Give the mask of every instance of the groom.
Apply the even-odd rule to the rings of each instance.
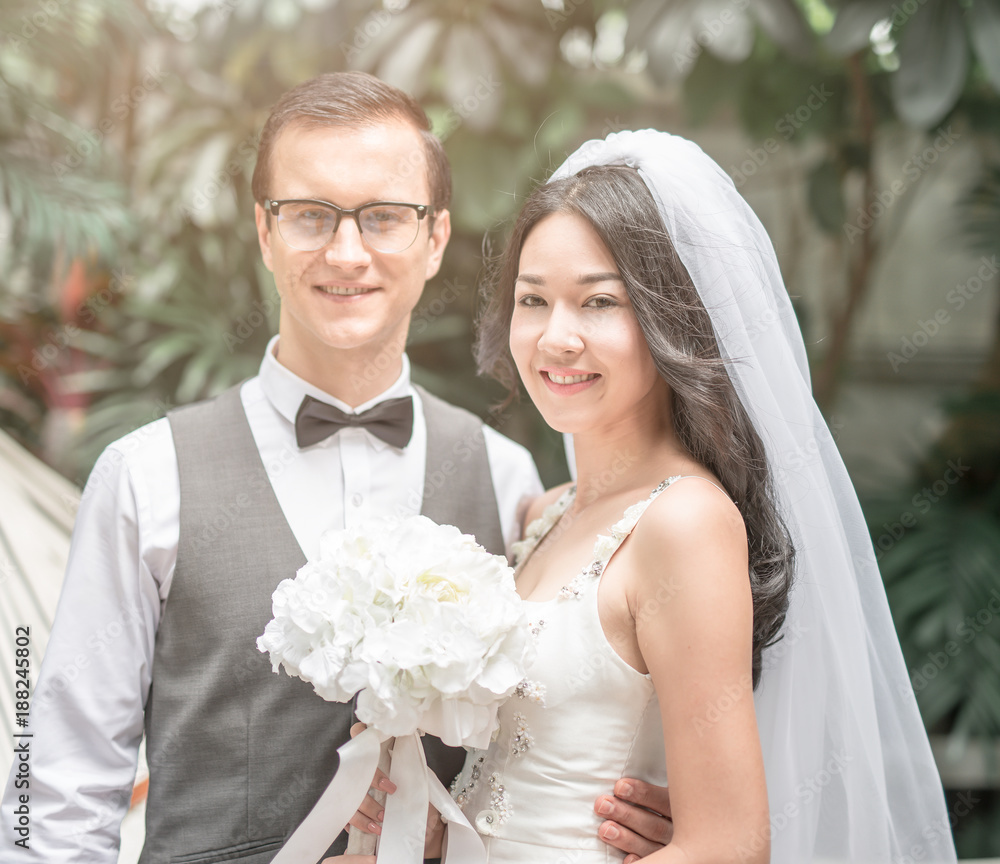
[[[302,681],[271,673],[269,661],[253,647],[270,616],[270,592],[316,553],[323,530],[357,524],[371,514],[424,514],[473,534],[494,553],[517,536],[520,502],[542,490],[529,454],[466,413],[411,385],[404,347],[409,322],[426,280],[437,273],[450,233],[450,168],[420,106],[402,92],[360,72],[319,76],[280,99],[263,128],[253,184],[260,249],[282,299],[278,335],[268,346],[259,375],[209,401],[184,408],[108,446],[84,489],[59,609],[31,707],[31,786],[15,790],[12,773],[2,807],[8,833],[19,794],[30,795],[31,835],[12,861],[116,862],[119,824],[127,808],[140,739],[145,728],[150,776],[143,864],[182,860],[266,864],[321,794],[337,765],[336,748],[349,738],[351,707],[323,701]],[[667,839],[644,810],[619,818],[656,839]],[[462,756],[439,748],[428,755],[441,775],[456,771]],[[624,828],[619,844],[628,851],[649,851]]]

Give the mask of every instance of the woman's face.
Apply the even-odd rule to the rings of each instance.
[[[549,425],[558,431],[577,433],[616,423],[656,419],[668,401],[668,388],[657,372],[612,255],[589,222],[579,215],[559,212],[545,217],[532,228],[523,243],[515,286],[510,338],[511,353],[529,395]]]

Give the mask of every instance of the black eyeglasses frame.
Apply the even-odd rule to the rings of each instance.
[[[335,236],[344,216],[353,217],[360,235],[370,245],[366,238],[360,222],[359,213],[366,209],[379,206],[394,206],[410,208],[416,212],[418,223],[427,216],[432,220],[436,212],[435,208],[431,205],[420,205],[407,202],[383,201],[371,202],[352,209],[346,209],[327,201],[320,199],[265,199],[262,203],[263,208],[270,214],[279,217],[280,207],[286,204],[318,204],[332,209],[337,215],[333,230],[330,235],[330,240]],[[416,235],[409,245],[395,252],[405,251],[416,239]],[[318,251],[316,250],[297,250],[301,251]],[[393,253],[383,252],[383,254],[397,254]],[[371,246],[378,251],[377,247]]]

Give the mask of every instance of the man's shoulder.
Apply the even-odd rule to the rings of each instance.
[[[173,441],[168,418],[164,416],[136,428],[110,443],[105,450],[105,454],[116,454],[131,464],[137,464],[148,458],[160,456],[166,451],[173,451]]]
[[[87,479],[86,489],[90,490],[101,485],[117,490],[123,489],[122,483],[155,484],[162,480],[163,471],[176,475],[176,456],[168,419],[163,417],[142,425],[108,444],[98,458]]]
[[[102,455],[101,460],[115,459],[126,463],[130,471],[140,471],[152,465],[160,466],[165,462],[176,461],[176,448],[170,414],[186,414],[207,412],[219,397],[214,396],[199,401],[171,408],[166,415],[136,428],[110,443]]]

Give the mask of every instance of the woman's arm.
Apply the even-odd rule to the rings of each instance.
[[[651,862],[750,862],[764,864],[769,860],[769,819],[764,773],[754,710],[751,672],[753,608],[749,582],[746,532],[738,510],[721,492],[705,483],[684,483],[655,500],[635,530],[629,555],[630,600],[639,647],[659,697],[665,747],[674,835],[669,846],[647,858]]]

